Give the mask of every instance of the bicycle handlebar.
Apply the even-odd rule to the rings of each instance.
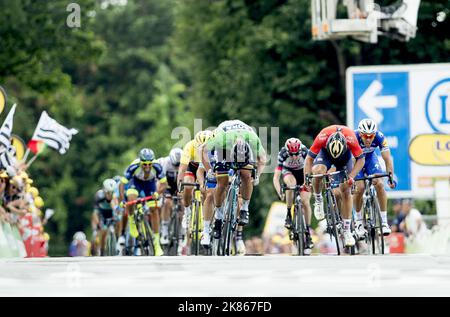
[[[183,187],[190,186],[194,187],[198,190],[200,188],[200,184],[196,183],[181,182],[179,188],[179,192],[180,192],[185,188]]]
[[[152,196],[147,196],[142,198],[141,198],[131,201],[125,203],[126,206],[136,205],[137,204],[145,202],[149,200],[151,200],[155,198]]]
[[[389,178],[389,182],[393,183],[392,173],[384,173],[380,174],[374,174],[366,176],[361,178],[355,179],[355,181],[359,181],[372,180],[372,179],[388,177]]]
[[[307,191],[305,185],[288,186],[284,184],[283,184],[281,188],[283,193],[288,190],[301,191]]]
[[[330,172],[332,173],[318,174],[314,174],[306,177],[310,178],[314,178],[329,177],[335,175],[342,174],[340,173],[345,173],[345,177],[349,176],[348,175],[346,170],[339,170],[341,171]]]

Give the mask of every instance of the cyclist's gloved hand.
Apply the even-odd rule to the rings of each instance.
[[[253,181],[253,185],[256,186],[258,186],[259,182],[260,178],[259,180],[259,175],[256,175]]]
[[[158,200],[159,196],[159,193],[158,192],[154,192],[152,195],[154,200]]]
[[[354,182],[354,178],[349,176],[347,182],[349,186],[353,186]]]
[[[394,179],[393,178],[392,182],[389,182],[388,180],[388,184],[391,189],[395,189],[397,185],[397,181]]]
[[[119,203],[119,207],[123,209],[126,203],[125,201],[122,201]]]
[[[214,181],[215,179],[215,174],[212,169],[209,169],[206,175],[206,180],[209,181]]]

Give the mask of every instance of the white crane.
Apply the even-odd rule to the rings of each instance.
[[[398,1],[394,4],[386,7],[381,7],[372,0],[311,0],[312,32],[312,36],[314,40],[323,40],[344,38],[350,36],[361,41],[372,43],[377,43],[379,35],[387,36],[402,41],[408,41],[416,36],[418,11],[420,4],[420,0],[404,0]],[[347,17],[341,19],[337,15],[338,5],[344,5],[347,10]]]

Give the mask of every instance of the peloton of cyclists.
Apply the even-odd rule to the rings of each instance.
[[[250,126],[239,120],[230,120],[222,122],[214,131],[205,130],[198,132],[193,139],[186,144],[183,149],[177,148],[172,149],[168,156],[155,160],[153,151],[147,148],[140,150],[139,157],[127,169],[120,182],[118,198],[122,201],[130,201],[143,196],[153,196],[156,200],[164,191],[166,195],[161,211],[161,223],[158,212],[154,212],[155,201],[149,204],[151,225],[155,233],[154,240],[155,255],[163,255],[160,244],[164,245],[168,243],[168,228],[172,206],[172,197],[177,195],[180,182],[199,183],[203,198],[203,226],[201,245],[208,246],[211,242],[211,224],[214,218],[213,235],[214,239],[220,239],[224,213],[223,204],[229,183],[229,174],[233,167],[244,168],[239,170],[241,178],[238,224],[242,229],[249,221],[249,206],[254,186],[258,184],[266,162],[266,153],[259,138]],[[372,119],[363,119],[355,131],[343,125],[332,125],[322,129],[309,149],[297,138],[288,138],[278,154],[278,164],[274,172],[273,184],[279,197],[283,199],[281,189],[282,182],[289,187],[306,184],[305,189],[300,194],[305,213],[307,246],[310,250],[313,246],[310,234],[311,217],[310,192],[314,192],[314,215],[317,220],[324,220],[324,210],[322,194],[322,183],[320,178],[314,178],[310,184],[310,176],[335,171],[346,171],[347,179],[343,180],[343,173],[334,179],[344,227],[343,237],[345,247],[351,247],[356,243],[351,229],[352,210],[355,206],[355,237],[364,238],[365,231],[362,221],[362,203],[363,185],[361,181],[356,184],[356,191],[352,198],[351,190],[354,180],[365,175],[383,173],[375,148],[379,148],[388,173],[394,173],[393,163],[387,142]],[[92,221],[93,228],[101,228],[102,221],[112,216],[112,211],[120,208],[113,203],[116,181],[109,179],[103,183],[103,188],[96,193],[96,209]],[[387,220],[387,197],[381,180],[374,180],[381,209],[384,235],[389,235],[390,229]],[[184,210],[182,226],[186,230],[190,219],[193,188],[185,186],[182,194]],[[292,225],[291,210],[293,203],[293,191],[286,191],[286,210],[285,227],[290,229]],[[137,231],[131,211],[132,206],[125,206],[131,236],[136,236]],[[236,234],[239,248],[245,251],[241,229]],[[100,233],[102,247],[104,243],[104,231]],[[395,181],[388,186],[395,188]],[[161,239],[158,233],[161,224]]]

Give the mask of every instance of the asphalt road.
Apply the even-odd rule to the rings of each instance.
[[[273,255],[268,256],[214,257],[158,257],[62,258],[28,259],[0,259],[0,296],[252,296],[433,296],[450,296],[450,256],[409,255],[361,256],[318,256],[302,257]]]

